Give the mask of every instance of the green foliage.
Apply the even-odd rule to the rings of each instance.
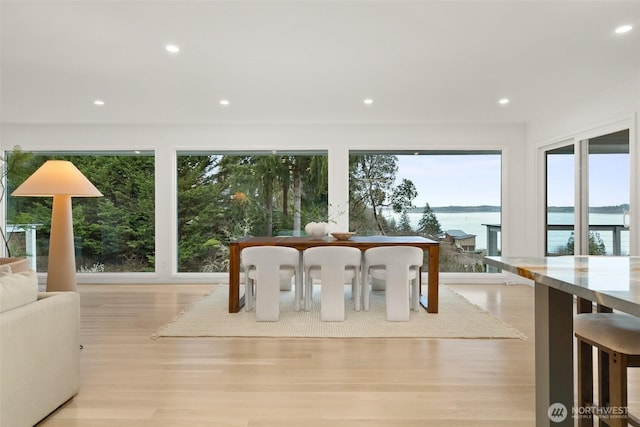
[[[20,178],[24,181],[28,176],[29,164],[33,156],[31,153],[22,151],[19,146],[14,146],[12,151],[8,152],[6,156],[0,156],[0,205],[4,199],[7,193],[8,187],[7,179],[9,175]],[[11,236],[5,231],[4,224],[0,224],[0,235],[7,258],[12,256],[12,245],[10,245]],[[9,188],[9,191],[13,191],[14,188]],[[13,224],[20,224],[18,221]]]
[[[366,155],[350,156],[350,211],[355,223],[365,223],[362,219],[370,214],[375,228],[379,232],[383,234],[387,231],[382,213],[383,207],[388,206],[390,198],[393,192],[393,185],[397,172],[397,157],[392,155]],[[358,222],[357,217],[360,217]]]
[[[398,186],[394,186],[398,169],[396,156],[392,155],[365,154],[361,155],[350,156],[350,179],[349,183],[350,191],[350,226],[354,231],[375,232],[382,234],[394,233],[400,230],[384,218],[383,209],[391,207],[396,213],[403,213],[412,207],[412,202],[418,194],[413,182],[405,178]]]
[[[589,240],[588,247],[589,255],[606,255],[606,248],[604,243],[599,234],[600,233],[589,231]],[[571,255],[575,254],[575,235],[573,231],[569,238],[566,246],[566,250],[565,254]]]
[[[228,242],[249,235],[273,235],[298,233],[302,224],[306,224],[308,218],[327,214],[327,167],[326,156],[255,155],[251,156],[178,156],[178,271],[225,271],[228,266]]]
[[[431,208],[428,203],[427,203],[423,211],[423,214],[418,224],[418,232],[423,235],[431,239],[436,240],[438,239],[438,237],[442,232],[441,226],[435,214]]]
[[[398,225],[398,231],[401,233],[405,234],[409,234],[413,233],[413,230],[410,224],[409,218],[407,213],[405,209],[401,215]]]
[[[220,183],[216,183],[214,172],[221,167],[219,158],[215,156],[178,156],[177,161],[178,222],[177,227],[178,249],[178,271],[200,271],[205,263],[208,265],[214,263],[219,253],[219,245],[212,244],[212,240],[217,240],[217,227],[225,227],[225,219],[225,206],[235,215],[242,215],[243,206],[228,189],[231,177],[227,177],[228,169],[224,168],[220,176]]]
[[[404,178],[401,183],[395,188],[391,197],[391,205],[395,213],[406,213],[407,209],[412,208],[412,202],[418,195],[416,188],[412,181]]]
[[[147,156],[69,156],[65,158],[75,164],[105,196],[97,199],[81,198],[74,199],[74,230],[76,237],[76,245],[82,249],[82,265],[92,265],[98,261],[108,266],[110,271],[130,271],[131,265],[136,266],[134,271],[154,271],[154,265],[149,262],[148,255],[155,253],[155,162],[153,157]]]

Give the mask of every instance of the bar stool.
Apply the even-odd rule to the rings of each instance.
[[[631,414],[620,412],[627,411],[628,406],[627,395],[627,367],[640,367],[640,317],[617,313],[582,313],[575,316],[574,321],[574,331],[577,339],[578,377],[578,404],[579,408],[589,407],[593,405],[593,372],[591,347],[596,347],[599,351],[598,363],[599,403],[602,411],[607,411],[613,416],[609,417],[599,417],[600,425],[608,425],[614,427],[631,425],[640,426],[640,420]],[[593,418],[579,418],[579,426],[593,426]]]

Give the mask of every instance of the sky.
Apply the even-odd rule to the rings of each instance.
[[[459,205],[464,206],[489,205],[501,206],[501,166],[500,155],[398,155],[398,173],[396,179],[396,184],[405,179],[410,179],[416,187],[418,195],[412,204],[422,208],[427,202],[432,207]]]
[[[427,202],[433,207],[457,205],[464,206],[489,205],[499,206],[501,202],[501,155],[398,155],[398,173],[396,179],[396,185],[404,178],[409,179],[415,184],[418,195],[412,204],[422,208]],[[590,206],[608,206],[629,203],[629,154],[593,154],[589,156],[590,190]],[[574,206],[574,155],[557,155],[549,158],[549,206]]]
[[[590,154],[589,159],[589,206],[612,206],[630,203],[629,154]],[[575,185],[574,172],[574,156],[570,154],[548,156],[548,166],[549,182],[547,195],[549,206],[570,206],[574,204]]]

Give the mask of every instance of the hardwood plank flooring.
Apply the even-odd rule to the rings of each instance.
[[[525,333],[529,340],[419,339],[174,338],[150,339],[150,335],[194,301],[209,293],[213,286],[201,285],[81,285],[81,341],[84,347],[81,354],[81,388],[79,394],[38,425],[44,427],[126,427],[297,426],[315,427],[360,426],[372,427],[413,426],[534,426],[533,288],[527,286],[483,285],[449,285],[455,290]],[[630,374],[630,384],[640,379]]]

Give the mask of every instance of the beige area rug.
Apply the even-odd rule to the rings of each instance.
[[[444,285],[440,285],[439,314],[429,314],[422,308],[417,312],[412,311],[409,322],[386,322],[384,293],[373,292],[371,298],[371,309],[367,312],[355,312],[349,286],[345,286],[345,304],[346,320],[342,322],[323,322],[320,318],[319,294],[321,286],[315,286],[312,311],[294,311],[294,292],[281,292],[280,319],[276,322],[255,322],[255,312],[248,312],[243,309],[237,314],[228,314],[228,285],[217,285],[211,294],[194,303],[172,321],[160,328],[151,338],[168,337],[320,337],[343,338],[376,337],[474,338],[515,338],[525,340],[526,336],[521,332],[476,306]]]

